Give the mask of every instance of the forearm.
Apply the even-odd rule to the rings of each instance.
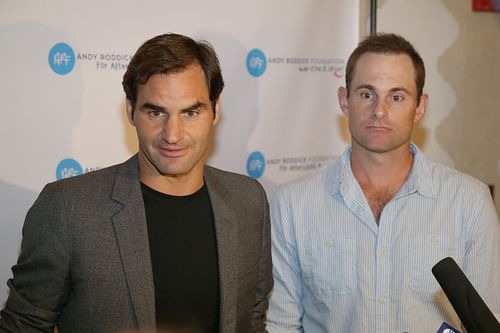
[[[303,332],[301,320],[302,320],[303,310],[301,301],[302,297],[302,284],[300,274],[299,262],[291,217],[292,214],[288,211],[288,198],[278,197],[273,202],[271,210],[272,236],[272,252],[274,287],[270,301],[267,319],[267,328],[269,332],[276,333],[282,333]]]
[[[257,286],[256,301],[254,307],[252,322],[253,332],[267,332],[265,327],[266,315],[268,309],[270,292],[271,292],[273,284],[272,270],[271,251],[270,221],[269,214],[269,206],[263,189],[261,189],[261,194],[263,205],[263,215],[262,236],[261,247],[259,275]]]
[[[12,268],[14,278],[8,281],[10,293],[5,306],[1,313],[0,328],[9,332],[52,332],[57,320],[61,308],[64,304],[69,290],[69,254],[66,228],[61,207],[62,202],[55,191],[46,188],[29,211],[24,224],[21,251],[17,264]]]
[[[464,270],[474,286],[493,312],[500,314],[500,225],[493,202],[487,191],[485,190],[480,208],[468,238],[469,245],[464,258]]]
[[[31,304],[30,302],[20,295],[13,285],[10,279],[8,283],[10,289],[10,293],[4,309],[0,313],[0,332],[18,333],[16,332],[28,333],[53,332],[56,319],[57,319],[57,313],[41,309]]]

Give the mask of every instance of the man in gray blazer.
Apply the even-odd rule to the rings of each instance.
[[[124,76],[123,84],[127,99],[127,113],[129,121],[136,128],[140,152],[124,163],[80,176],[48,184],[27,214],[24,226],[21,252],[17,263],[13,268],[13,279],[9,280],[10,294],[1,313],[0,332],[52,332],[56,326],[60,333],[146,331],[185,332],[263,332],[269,293],[272,287],[268,204],[264,190],[257,182],[247,177],[205,166],[209,138],[220,117],[220,94],[224,85],[217,56],[210,45],[176,34],[166,34],[152,38],[141,46],[132,59]]]

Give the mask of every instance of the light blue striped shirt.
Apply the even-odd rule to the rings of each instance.
[[[414,155],[413,166],[407,181],[383,209],[378,227],[362,191],[352,173],[350,162],[350,147],[337,159],[306,178],[283,185],[275,193],[271,207],[274,287],[268,313],[268,332],[377,332],[381,333],[422,332],[436,332],[443,321],[460,329],[460,321],[431,272],[433,265],[443,258],[450,256],[456,260],[493,313],[500,313],[500,224],[487,186],[469,176],[426,159],[417,147],[411,143],[410,148]]]

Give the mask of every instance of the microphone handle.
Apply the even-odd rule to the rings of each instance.
[[[448,257],[443,259],[432,268],[432,272],[460,318],[468,333],[500,333],[500,324],[484,302],[476,290],[460,268],[452,258]]]

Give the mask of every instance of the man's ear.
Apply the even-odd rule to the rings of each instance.
[[[133,126],[135,126],[135,123],[133,118],[134,114],[134,107],[129,99],[126,99],[126,108],[127,116],[129,123]]]
[[[344,114],[344,115],[348,116],[349,114],[348,96],[348,92],[346,88],[344,87],[339,87],[338,92],[338,97],[339,103],[341,110]]]
[[[416,122],[420,120],[425,114],[427,110],[429,97],[427,94],[422,94],[421,98],[420,96],[420,101],[418,106],[417,106],[414,118],[414,122]]]
[[[214,126],[219,122],[221,115],[221,97],[219,96],[216,101],[214,105],[214,109],[213,110],[214,114],[213,125]]]

